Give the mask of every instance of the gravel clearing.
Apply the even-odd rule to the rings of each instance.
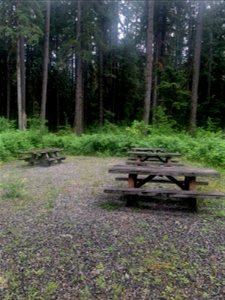
[[[87,299],[138,300],[143,299],[164,300],[200,299],[219,300],[225,299],[225,220],[206,211],[197,213],[191,212],[181,205],[160,203],[133,208],[126,207],[118,196],[103,193],[104,187],[114,184],[123,184],[114,181],[114,176],[108,173],[109,167],[125,160],[116,158],[77,157],[69,157],[61,164],[56,164],[50,167],[34,166],[27,166],[25,162],[18,161],[0,164],[0,299],[27,299],[44,300],[53,299],[66,300]]]

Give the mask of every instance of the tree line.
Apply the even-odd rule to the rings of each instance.
[[[0,0],[0,64],[1,80],[0,93],[1,101],[0,114],[9,119],[18,119],[18,127],[22,130],[26,129],[29,118],[38,117],[54,131],[64,125],[72,126],[78,135],[82,133],[90,126],[101,126],[107,121],[119,124],[128,124],[134,120],[142,120],[147,124],[156,124],[160,119],[165,118],[179,128],[185,128],[193,132],[197,126],[215,126],[223,129],[225,122],[225,104],[224,100],[225,78],[225,3],[221,1],[198,1],[182,0],[160,1],[148,0],[138,1],[88,0],[31,1],[15,0]]]

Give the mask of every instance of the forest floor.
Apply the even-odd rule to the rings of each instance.
[[[190,211],[181,204],[154,203],[134,208],[126,207],[124,202],[116,195],[103,194],[103,188],[112,184],[119,184],[108,171],[108,167],[125,160],[117,158],[76,157],[68,157],[63,163],[48,167],[36,166],[32,167],[21,161],[0,164],[0,299],[7,300],[27,299],[44,300],[52,299],[65,300],[88,299],[136,300],[144,299],[163,300],[198,299],[221,300],[225,298],[225,218],[219,214],[221,200],[215,200],[211,206],[202,202],[198,213]],[[217,210],[212,208],[217,204]]]

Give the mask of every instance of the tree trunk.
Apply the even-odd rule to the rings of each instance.
[[[111,100],[113,116],[114,116],[114,121],[118,120],[119,110],[120,103],[116,103],[117,97],[117,93],[118,93],[117,89],[118,83],[118,66],[116,54],[117,49],[118,45],[118,33],[119,13],[119,6],[118,2],[112,1],[111,4],[112,23],[111,26],[111,75],[112,73],[111,80]]]
[[[100,45],[99,54],[99,122],[102,127],[103,124],[103,120],[104,116],[103,112],[104,108],[103,103],[103,51]]]
[[[26,83],[25,66],[25,60],[24,43],[24,36],[21,36],[20,39],[20,50],[21,74],[21,86],[22,104],[22,130],[25,130],[27,125],[26,110]]]
[[[43,123],[45,123],[46,117],[46,107],[47,93],[48,77],[48,73],[49,53],[49,45],[50,25],[50,0],[48,0],[46,3],[46,10],[45,29],[45,33],[44,50],[43,69],[42,86],[42,90],[41,109],[41,119]]]
[[[21,80],[21,63],[20,58],[21,60],[20,51],[20,38],[18,38],[17,45],[17,96],[18,114],[18,126],[21,131],[23,129],[22,116],[22,97]]]
[[[145,79],[145,91],[144,108],[144,112],[143,119],[146,125],[147,124],[149,123],[150,110],[151,104],[151,100],[152,80],[152,76],[153,56],[153,28],[154,8],[154,0],[148,1],[149,0],[146,1],[147,5],[147,19],[148,17],[147,26],[147,37],[146,54],[146,58]]]
[[[11,79],[11,70],[10,65],[11,51],[9,51],[7,57],[7,112],[6,110],[7,115],[7,119],[10,119],[10,112],[11,104],[10,106],[11,102],[11,83],[10,85]]]
[[[210,42],[209,52],[208,69],[208,81],[207,94],[207,98],[210,99],[211,95],[212,76],[212,72],[213,56],[213,34],[210,28],[209,37],[209,44]]]
[[[192,87],[191,107],[190,126],[190,133],[194,133],[196,127],[197,117],[198,94],[199,74],[200,68],[201,48],[202,38],[203,22],[204,2],[200,0],[199,5],[199,10],[197,19],[196,32],[195,44],[194,55],[193,66]]]
[[[26,121],[25,102],[25,71],[24,52],[24,38],[20,36],[17,41],[17,94],[18,114],[18,126],[20,130],[25,130],[26,128]]]
[[[75,101],[75,131],[78,136],[84,132],[84,110],[83,89],[83,68],[81,54],[81,1],[77,0],[77,20],[76,37],[78,46],[78,50],[76,56],[76,80]]]

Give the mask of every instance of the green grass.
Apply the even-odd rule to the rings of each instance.
[[[117,210],[123,206],[123,203],[118,203],[111,201],[107,201],[109,202],[106,202],[99,204],[99,207],[108,211],[112,211]]]
[[[25,193],[24,186],[24,181],[19,178],[15,177],[11,177],[3,180],[0,184],[0,189],[2,196],[3,199],[20,199],[24,197]]]

